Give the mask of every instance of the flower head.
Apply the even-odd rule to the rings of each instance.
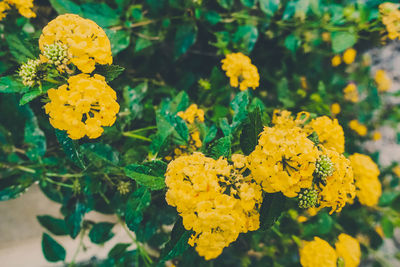
[[[384,70],[380,69],[375,73],[375,80],[379,92],[385,92],[389,90],[391,86],[392,82],[392,81]]]
[[[78,69],[85,73],[91,73],[95,68],[95,64],[112,64],[111,44],[103,29],[99,27],[96,23],[91,20],[83,18],[77,15],[71,14],[63,14],[48,23],[48,25],[44,27],[39,40],[39,46],[43,54],[47,46],[57,43],[67,46],[71,62],[78,67]]]
[[[382,22],[386,27],[386,29],[388,33],[388,38],[392,40],[397,39],[395,38],[400,38],[400,23],[399,25],[400,17],[399,4],[396,4],[387,2],[380,5],[379,4],[379,9],[382,20]]]
[[[341,111],[341,107],[339,103],[333,103],[331,106],[330,111],[331,109],[331,112],[334,116],[340,113]]]
[[[14,6],[17,8],[19,13],[23,16],[27,18],[37,17],[36,16],[36,15],[32,10],[33,6],[34,8],[33,0],[4,0],[0,2],[0,22],[5,16],[6,18],[6,12]]]
[[[357,133],[357,134],[361,136],[365,136],[366,135],[368,130],[367,127],[363,124],[362,124],[357,120],[351,120],[348,125],[350,129],[351,129]]]
[[[67,45],[60,43],[55,42],[57,43],[46,45],[45,44],[43,54],[45,61],[56,66],[64,65],[68,63],[70,58]]]
[[[355,103],[357,103],[359,100],[359,96],[358,92],[357,87],[354,83],[349,83],[343,90],[345,100]]]
[[[335,55],[331,60],[331,65],[334,67],[336,67],[340,65],[341,63],[341,57],[339,55]]]
[[[241,53],[233,53],[226,55],[226,58],[221,61],[223,64],[222,69],[226,71],[226,75],[230,78],[230,83],[232,87],[236,87],[240,86],[240,90],[244,91],[249,88],[256,89],[259,85],[259,74],[256,66],[252,65],[250,58]]]
[[[359,266],[361,254],[360,245],[357,239],[354,238],[346,234],[341,234],[339,235],[338,240],[335,244],[336,250],[338,256],[343,259],[346,267],[355,267]]]
[[[103,130],[102,126],[110,126],[115,122],[116,114],[119,110],[119,106],[116,100],[116,92],[106,84],[104,76],[95,74],[92,78],[87,74],[79,74],[69,78],[67,84],[61,86],[57,89],[52,89],[48,90],[48,95],[51,101],[45,105],[46,113],[50,115],[50,122],[53,127],[62,130],[66,130],[71,139],[80,139],[86,135],[90,138],[97,138],[102,134]]]
[[[204,122],[204,112],[203,110],[198,108],[197,104],[191,104],[184,112],[182,111],[178,112],[177,115],[190,124],[193,124],[195,121],[196,120],[200,122]]]
[[[299,250],[300,256],[300,262],[303,267],[336,267],[337,256],[335,250],[327,242],[323,240],[318,237],[314,237],[314,240],[310,241],[304,241],[305,245]]]
[[[20,69],[18,73],[22,80],[22,83],[26,86],[32,86],[36,84],[42,79],[44,78],[44,73],[40,60],[34,60],[30,59],[20,67]]]
[[[350,48],[346,50],[343,54],[343,60],[346,64],[350,64],[354,62],[357,52],[354,48]]]

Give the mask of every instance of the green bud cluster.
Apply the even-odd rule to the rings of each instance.
[[[318,191],[314,189],[302,189],[302,190],[298,195],[298,205],[300,208],[307,209],[313,207],[315,207],[318,201]]]
[[[330,158],[326,155],[322,155],[318,160],[316,163],[316,167],[315,172],[323,181],[328,177],[332,175],[333,175],[334,169],[333,163],[332,162]]]
[[[43,78],[40,71],[41,61],[38,59],[34,60],[30,59],[20,67],[20,69],[18,73],[21,78],[24,85],[27,86],[32,86],[36,83]]]
[[[121,182],[123,181],[119,182],[118,187],[117,185],[117,189],[121,195],[124,195],[130,192],[130,183],[128,182]]]
[[[75,179],[73,182],[72,187],[72,191],[77,194],[80,193],[81,189],[81,185],[78,179]]]
[[[48,63],[53,64],[57,66],[62,65],[64,65],[68,63],[69,59],[68,47],[66,45],[58,43],[52,43],[54,44],[46,45],[44,48],[43,55],[47,58],[48,62]]]

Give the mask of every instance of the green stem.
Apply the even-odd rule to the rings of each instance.
[[[130,132],[123,132],[122,135],[128,137],[136,139],[140,139],[141,140],[150,142],[152,141],[151,139],[140,135],[134,134]]]
[[[79,173],[73,174],[66,174],[50,173],[46,173],[46,176],[51,177],[58,177],[67,178],[76,177],[80,177],[83,175],[81,174],[77,174]]]
[[[27,167],[21,166],[16,166],[16,168],[25,172],[31,173],[35,173],[37,172],[33,169]]]
[[[137,129],[130,131],[124,133],[136,133],[149,130],[157,129],[157,126],[147,126],[149,127],[139,128],[141,129]]]
[[[49,178],[46,177],[45,180],[51,183],[61,186],[69,188],[73,188],[73,185],[67,184],[60,182],[54,181]]]
[[[83,243],[83,239],[85,234],[85,231],[83,230],[80,235],[80,238],[78,246],[68,267],[71,267],[75,265],[75,261],[77,257],[81,247],[82,247]]]

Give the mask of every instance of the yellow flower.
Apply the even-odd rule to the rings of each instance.
[[[356,120],[351,120],[348,125],[349,125],[350,129],[354,130],[357,134],[361,136],[365,136],[366,135],[368,130],[366,126],[358,122],[360,121]]]
[[[308,134],[311,134],[314,130],[318,135],[319,141],[325,148],[329,149],[333,149],[340,153],[344,153],[344,148],[345,142],[343,129],[339,123],[337,119],[333,119],[333,120],[326,116],[322,116],[312,120],[309,124],[305,126],[305,129]]]
[[[45,111],[50,117],[50,122],[55,129],[66,130],[71,139],[80,139],[86,135],[90,138],[97,138],[102,134],[103,130],[102,126],[110,126],[115,122],[116,116],[119,110],[119,106],[116,100],[116,92],[106,84],[104,76],[95,74],[92,78],[87,74],[79,74],[69,78],[67,84],[61,86],[57,89],[51,89],[47,91],[50,102],[45,105]]]
[[[375,131],[373,134],[373,136],[372,136],[374,141],[377,141],[381,139],[382,137],[381,133],[379,131]]]
[[[341,112],[341,108],[339,103],[334,103],[332,104],[330,109],[332,114],[335,115],[339,114]]]
[[[240,86],[240,90],[244,91],[249,88],[256,89],[259,85],[259,74],[256,66],[252,65],[250,58],[241,53],[233,53],[226,55],[226,58],[222,60],[222,70],[226,71],[226,75],[230,78],[230,83],[232,87],[236,87]]]
[[[400,17],[399,4],[389,3],[391,2],[382,3],[379,7],[380,14],[382,19],[382,23],[386,26],[386,29],[388,33],[388,38],[392,40],[393,40],[400,37],[400,23],[399,25]]]
[[[177,113],[177,115],[190,124],[193,124],[195,121],[196,120],[200,122],[204,122],[204,112],[203,110],[198,108],[197,104],[192,104],[183,112],[181,111]]]
[[[372,160],[369,156],[357,153],[355,153],[349,157],[353,169],[356,187],[357,189],[356,195],[361,204],[369,206],[375,206],[378,202],[382,192],[381,184],[378,177],[380,173],[378,167]]]
[[[377,71],[375,75],[375,82],[377,83],[377,87],[379,92],[385,92],[389,90],[391,86],[392,82],[384,70],[381,69]]]
[[[285,110],[281,110],[275,109],[273,113],[272,123],[277,127],[282,128],[288,128],[286,129],[292,128],[296,126],[301,127],[306,123],[310,116],[311,115],[307,112],[303,111],[298,113],[296,117],[294,118],[291,113],[290,111]]]
[[[273,128],[265,127],[258,140],[258,144],[253,152],[248,156],[249,167],[255,180],[263,187],[263,190],[269,193],[281,192],[288,197],[296,197],[301,188],[310,188],[313,180],[313,173],[315,169],[315,163],[319,157],[320,153],[312,141],[308,139],[306,134],[300,127],[286,128],[275,126]]]
[[[357,87],[354,83],[349,83],[343,90],[345,100],[350,101],[354,103],[355,103],[359,101],[359,96],[358,92]]]
[[[262,192],[260,186],[255,183],[250,175],[244,176],[246,158],[242,155],[232,155],[233,166],[227,160],[222,158],[215,160],[197,152],[191,155],[181,156],[169,163],[165,181],[168,188],[166,195],[166,199],[169,205],[176,207],[183,220],[183,224],[186,229],[195,231],[187,243],[195,247],[197,252],[207,260],[218,257],[224,248],[237,239],[239,234],[259,229],[259,218],[258,207],[262,200]]]
[[[336,250],[338,257],[340,257],[344,259],[345,267],[356,267],[359,265],[361,256],[360,244],[359,244],[358,240],[346,234],[343,233],[339,235],[338,240],[335,244]]]
[[[393,168],[392,171],[396,176],[400,178],[400,166],[397,166]]]
[[[337,256],[335,250],[327,242],[323,240],[318,237],[314,237],[314,240],[309,242],[305,241],[305,245],[299,250],[300,258],[300,262],[303,267],[336,267]]]
[[[339,55],[335,55],[332,59],[331,61],[331,65],[334,67],[336,67],[340,65],[341,63],[341,57]]]
[[[111,44],[103,29],[99,27],[96,23],[91,20],[83,18],[77,15],[71,14],[63,14],[48,23],[48,25],[44,27],[39,40],[39,46],[43,54],[46,46],[58,43],[68,46],[68,52],[71,57],[70,61],[79,68],[78,69],[85,73],[91,73],[95,68],[95,64],[112,64]]]
[[[355,49],[351,48],[350,48],[346,50],[343,55],[343,60],[346,64],[350,64],[354,62],[357,52]]]
[[[380,225],[376,225],[378,226],[375,226],[374,230],[375,228],[375,230],[381,238],[384,238],[385,237],[382,227]]]
[[[331,40],[331,36],[330,32],[323,32],[321,36],[322,36],[322,40],[325,42],[330,42]]]
[[[17,8],[19,13],[23,16],[27,18],[37,17],[36,16],[36,15],[32,10],[34,6],[33,1],[34,0],[4,0],[0,2],[0,22],[5,16],[6,18],[6,12],[14,6]]]

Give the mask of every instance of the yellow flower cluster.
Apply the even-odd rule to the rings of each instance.
[[[304,245],[299,249],[300,258],[300,262],[303,267],[331,267],[337,267],[337,261],[340,257],[344,262],[343,266],[350,267],[356,267],[359,265],[361,256],[361,251],[359,242],[355,238],[343,233],[338,236],[338,240],[335,244],[336,250],[327,242],[323,240],[318,237],[314,237],[314,240],[310,241],[303,241]]]
[[[379,92],[385,92],[389,90],[391,86],[392,82],[392,81],[389,77],[384,70],[380,69],[375,73],[375,80]],[[399,22],[400,24],[400,21]]]
[[[247,176],[242,175],[246,169],[246,157],[238,154],[232,155],[233,166],[227,160],[222,158],[215,160],[195,151],[192,155],[179,157],[168,164],[165,181],[168,188],[166,199],[169,205],[174,206],[182,217],[184,227],[195,232],[189,240],[189,244],[195,247],[196,251],[207,260],[218,257],[222,252],[223,248],[228,246],[232,242],[236,240],[239,234],[258,229],[259,225],[259,218],[258,207],[262,199],[262,192],[260,186],[253,181],[251,175]]]
[[[357,86],[353,83],[349,83],[343,90],[345,100],[355,103],[357,103],[359,100],[359,96]]]
[[[181,111],[177,113],[177,115],[190,124],[193,124],[195,121],[196,120],[200,122],[204,122],[204,112],[203,110],[198,108],[197,104],[192,104],[183,112]]]
[[[80,70],[84,73],[91,73],[95,68],[95,64],[112,64],[112,59],[111,46],[108,38],[103,29],[99,27],[96,23],[91,20],[83,18],[77,15],[71,14],[63,14],[48,23],[48,25],[44,27],[39,40],[39,46],[43,54],[46,46],[58,43],[68,46],[68,54],[71,56],[70,61]]]
[[[106,84],[104,77],[96,74],[92,77],[87,74],[79,74],[69,78],[68,83],[61,86],[57,89],[52,89],[48,90],[48,95],[50,102],[45,105],[45,111],[50,117],[50,122],[53,127],[62,130],[66,130],[71,139],[80,139],[86,135],[90,138],[97,138],[102,134],[103,130],[102,126],[111,126],[115,121],[117,112],[119,111],[119,106],[116,100],[116,92]]]
[[[339,103],[333,103],[330,108],[330,110],[333,116],[334,116],[340,113],[341,111],[341,107]]]
[[[249,88],[256,89],[259,85],[259,79],[260,79],[257,67],[252,64],[250,58],[241,53],[232,53],[227,55],[226,54],[226,58],[222,60],[222,70],[226,71],[226,75],[230,78],[230,83],[232,87],[236,87],[240,86],[239,88],[243,91]]]
[[[36,15],[32,10],[34,6],[33,1],[34,0],[2,0],[0,3],[0,21],[4,18],[6,17],[6,12],[12,8],[12,6],[15,6],[20,14],[25,17],[28,18],[36,17]]]
[[[380,181],[378,177],[380,173],[378,167],[369,156],[357,153],[355,153],[349,157],[353,169],[357,191],[356,195],[361,204],[369,206],[375,206],[378,202],[382,192],[382,188]]]
[[[388,38],[392,40],[397,39],[395,38],[400,38],[400,17],[399,4],[389,3],[391,2],[382,3],[379,7],[380,14],[382,19],[382,23],[386,26],[386,29],[388,33]]]
[[[354,48],[350,48],[346,50],[345,51],[343,54],[343,61],[344,63],[349,64],[353,63],[356,57],[357,53],[357,52]],[[340,65],[342,61],[342,59],[340,55],[336,55],[331,59],[331,63],[333,67],[336,67]]]
[[[356,132],[357,134],[361,136],[365,136],[366,135],[368,130],[366,126],[363,124],[362,124],[357,120],[351,120],[348,124],[349,128]]]

